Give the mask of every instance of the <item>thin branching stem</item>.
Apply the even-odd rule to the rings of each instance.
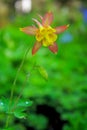
[[[8,110],[8,114],[9,114],[10,114],[11,110],[10,108],[14,94],[15,87],[18,76],[21,69],[23,65],[27,55],[30,49],[30,47],[26,49],[23,59],[18,69],[14,80],[12,86],[10,97]],[[9,124],[9,121],[10,115],[7,116],[7,118],[5,128],[7,128]]]
[[[29,77],[27,74],[26,77],[22,87],[20,93],[16,99],[14,105],[12,112],[13,111],[14,111],[16,107],[16,105],[20,99],[22,95],[24,89],[26,85],[27,81]],[[33,70],[34,70],[35,64],[36,63],[34,63],[29,73]]]
[[[22,95],[22,93],[24,89],[24,88],[26,85],[28,79],[27,75],[25,79],[25,80],[20,93],[16,99],[15,104],[14,102],[14,106],[12,110],[13,111],[14,111],[17,103],[18,103],[19,100]]]

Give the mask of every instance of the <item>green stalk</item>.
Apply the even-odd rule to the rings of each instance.
[[[11,114],[9,113],[11,112],[10,105],[11,105],[14,93],[16,83],[18,75],[24,63],[26,57],[30,49],[30,47],[27,49],[26,49],[23,59],[17,71],[15,78],[13,82],[10,96],[9,107],[8,106],[9,110],[8,108],[8,114]],[[7,128],[9,124],[10,115],[9,115],[7,117],[5,128]]]

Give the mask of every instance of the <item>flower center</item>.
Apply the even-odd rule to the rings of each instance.
[[[49,26],[50,27],[40,27],[36,32],[36,39],[37,41],[42,43],[43,46],[48,46],[53,45],[57,38],[57,35],[55,34],[56,30]]]

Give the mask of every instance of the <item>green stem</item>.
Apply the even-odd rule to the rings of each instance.
[[[14,112],[16,105],[21,97],[24,89],[26,85],[28,78],[28,76],[26,76],[25,80],[20,93],[18,97],[17,96],[13,109]],[[34,69],[35,63],[34,64],[30,72]]]
[[[30,46],[25,52],[23,59],[17,71],[14,81],[13,80],[12,88],[10,96],[9,107],[8,106],[9,110],[8,108],[8,114],[10,114],[11,111],[10,106],[12,102],[14,92],[17,79],[19,73],[24,63],[26,57],[30,49]],[[9,121],[10,115],[8,115],[7,118],[5,128],[7,128],[9,124]]]
[[[26,77],[26,78],[23,85],[20,93],[16,99],[14,106],[12,111],[14,111],[17,103],[18,103],[19,100],[22,95],[22,93],[24,89],[24,88],[26,85],[26,84],[28,77]]]

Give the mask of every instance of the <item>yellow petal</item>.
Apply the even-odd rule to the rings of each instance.
[[[43,38],[43,34],[42,36],[39,29],[38,32],[36,34],[36,39],[39,43]]]
[[[48,42],[52,43],[56,41],[57,37],[57,35],[55,34],[50,33],[52,34],[47,34],[46,38],[48,41]]]
[[[47,47],[48,46],[51,44],[46,40],[48,39],[44,38],[42,42],[43,46]]]

